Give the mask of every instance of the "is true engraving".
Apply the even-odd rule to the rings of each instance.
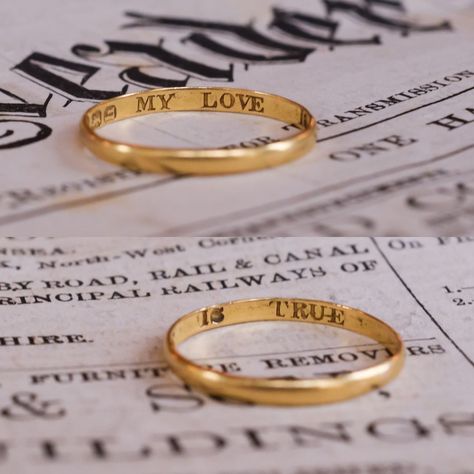
[[[344,326],[345,322],[345,315],[344,310],[331,306],[319,303],[309,302],[305,302],[294,300],[270,300],[269,305],[275,308],[275,316],[281,318],[299,319],[303,320],[324,322],[332,324]]]
[[[215,325],[220,323],[224,321],[225,316],[223,307],[218,307],[214,308],[204,309],[200,314],[201,318],[200,319],[200,327],[203,327],[211,325]]]

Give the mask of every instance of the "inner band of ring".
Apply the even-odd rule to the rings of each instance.
[[[217,174],[234,173],[276,166],[300,157],[312,148],[316,140],[316,121],[309,111],[301,105],[284,97],[266,93],[243,89],[208,87],[180,87],[157,89],[125,95],[102,102],[92,107],[84,114],[80,127],[81,136],[86,146],[101,159],[133,169],[154,172],[169,172],[179,174]],[[157,148],[109,140],[97,134],[95,130],[112,123],[129,118],[155,113],[171,112],[173,111],[195,111],[240,113],[276,119],[294,127],[297,133],[279,141],[272,142],[253,148],[179,148]]]
[[[384,322],[360,310],[342,305],[318,300],[269,298],[263,299],[240,300],[220,305],[210,306],[187,314],[174,323],[168,332],[165,343],[165,356],[173,371],[186,382],[198,389],[210,394],[229,397],[257,403],[277,405],[302,405],[334,402],[357,396],[385,384],[396,376],[402,368],[404,360],[403,342],[396,331]],[[236,376],[199,365],[184,357],[177,349],[178,345],[194,335],[214,328],[255,321],[284,321],[314,323],[341,328],[369,337],[386,347],[389,353],[389,358],[369,367],[327,378],[303,379],[290,380],[283,378],[274,378],[270,379]]]

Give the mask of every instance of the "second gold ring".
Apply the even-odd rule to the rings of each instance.
[[[276,405],[302,405],[326,403],[348,399],[367,392],[392,380],[401,370],[404,359],[404,344],[397,332],[386,323],[358,309],[330,302],[315,300],[289,298],[264,298],[261,299],[240,300],[199,309],[181,317],[169,329],[165,342],[165,356],[172,370],[187,383],[209,394],[243,400],[249,402]],[[389,357],[372,366],[338,374],[331,378],[300,379],[274,378],[270,379],[240,376],[226,373],[198,364],[187,358],[179,351],[178,346],[193,336],[216,328],[257,321],[282,321],[303,323],[320,324],[348,330],[373,339],[387,349]]]

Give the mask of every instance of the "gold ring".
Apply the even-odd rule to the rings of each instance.
[[[130,168],[143,171],[181,174],[204,175],[236,173],[276,166],[295,159],[306,153],[314,146],[316,139],[316,120],[305,107],[284,97],[245,89],[202,87],[178,87],[157,89],[125,95],[105,101],[94,106],[85,112],[80,125],[81,136],[86,146],[97,156],[104,160]],[[218,148],[198,149],[184,148],[180,149],[148,147],[129,143],[123,143],[103,138],[95,132],[100,127],[120,120],[152,113],[170,112],[172,111],[189,111],[228,112],[254,115],[276,119],[294,126],[298,132],[285,139],[253,148],[236,148],[232,149]]]
[[[398,333],[386,323],[358,309],[325,301],[302,299],[265,298],[233,301],[228,303],[206,307],[184,315],[173,324],[167,334],[165,344],[165,356],[172,370],[188,384],[208,394],[222,396],[261,404],[280,405],[299,405],[318,404],[339,401],[359,395],[379,387],[394,378],[401,370],[404,360],[404,345]],[[345,329],[371,338],[386,347],[389,358],[369,367],[339,374],[333,377],[323,378],[289,380],[285,378],[261,378],[237,376],[199,365],[186,358],[177,350],[177,346],[195,334],[217,328],[237,324],[258,321],[286,321],[322,324]]]

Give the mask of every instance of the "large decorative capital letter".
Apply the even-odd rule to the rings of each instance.
[[[79,63],[62,59],[42,53],[34,52],[18,64],[12,68],[12,70],[35,82],[39,83],[45,87],[73,101],[100,101],[112,98],[125,93],[128,87],[127,85],[120,90],[115,91],[91,89],[86,88],[84,85],[100,68],[86,64]],[[65,77],[62,70],[67,70],[76,74],[79,73],[81,78],[79,82],[75,82]]]

